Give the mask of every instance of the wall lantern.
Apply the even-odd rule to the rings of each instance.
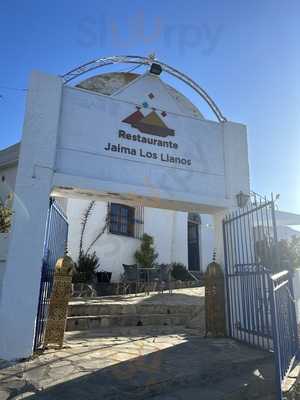
[[[152,63],[150,69],[150,73],[157,75],[160,75],[162,73],[162,69],[161,65],[160,65],[156,63]]]
[[[250,196],[249,194],[246,194],[241,191],[236,195],[237,200],[237,204],[239,208],[244,208],[247,204],[249,200]]]

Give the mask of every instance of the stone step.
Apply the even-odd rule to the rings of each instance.
[[[161,314],[166,315],[184,314],[193,315],[196,313],[201,313],[204,309],[204,304],[194,305],[184,305],[176,304],[177,305],[164,304],[100,304],[96,302],[94,303],[90,301],[88,303],[72,302],[69,304],[68,313],[68,317],[81,316],[91,316],[113,315],[117,314],[136,315],[136,314],[143,315]]]
[[[182,326],[188,324],[191,318],[187,313],[178,313],[176,314],[115,314],[113,315],[109,314],[105,315],[74,316],[68,317],[66,331],[77,331],[98,329],[105,328],[139,326]]]

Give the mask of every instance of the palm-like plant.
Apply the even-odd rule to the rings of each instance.
[[[79,256],[76,264],[75,265],[75,273],[73,279],[74,282],[84,282],[88,283],[93,281],[97,271],[100,266],[99,259],[95,251],[91,252],[92,248],[105,232],[108,226],[109,220],[108,213],[105,218],[105,222],[103,227],[89,245],[84,246],[84,239],[87,232],[88,222],[94,211],[96,205],[96,201],[91,201],[86,208],[83,213],[81,219],[81,226],[79,246]]]

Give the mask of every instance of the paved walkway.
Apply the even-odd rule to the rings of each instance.
[[[148,327],[144,326],[80,332],[76,331],[66,333],[64,348],[58,351],[48,350],[30,360],[14,364],[0,361],[0,400],[17,400],[21,399],[42,400],[142,400],[150,399],[161,400],[229,400],[256,399],[273,400],[274,378],[273,363],[270,354],[244,346],[228,339],[205,339],[203,330],[194,328],[189,329],[176,326],[164,326]],[[204,300],[204,288],[175,290],[173,295],[153,293],[149,296],[123,296],[88,300],[88,303],[133,305],[142,304],[195,305]],[[86,300],[78,299],[72,303],[85,304]]]
[[[188,330],[175,333],[170,333],[170,328],[160,328],[159,332],[146,328],[130,328],[124,337],[124,332],[92,332],[84,334],[77,332],[67,334],[66,346],[60,351],[49,350],[32,360],[9,366],[3,362],[0,369],[0,400],[16,400],[25,398],[32,400],[108,400],[147,399],[153,397],[157,400],[190,400],[257,399],[259,394],[267,391],[272,399],[273,376],[272,365],[269,354],[248,348],[228,339],[206,339]]]

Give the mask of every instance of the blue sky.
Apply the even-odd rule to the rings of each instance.
[[[281,193],[280,205],[282,209],[300,213],[300,115],[299,111],[300,97],[300,48],[300,2],[293,0],[286,2],[271,0],[244,2],[239,0],[215,1],[174,0],[130,1],[66,1],[2,0],[0,6],[0,149],[20,140],[23,121],[26,92],[18,89],[26,88],[30,71],[36,69],[55,74],[61,74],[85,62],[104,55],[132,54],[145,55],[155,52],[159,59],[185,72],[204,87],[217,103],[227,118],[247,124],[252,189],[262,194]],[[203,104],[188,92],[201,110],[206,110]]]

